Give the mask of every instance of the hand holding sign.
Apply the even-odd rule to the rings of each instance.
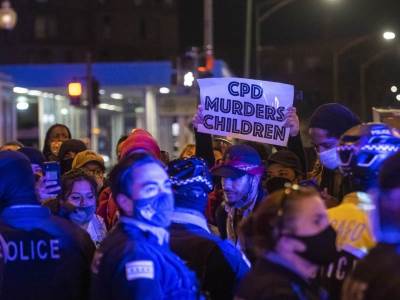
[[[198,129],[199,124],[202,124],[204,120],[204,107],[203,109],[202,105],[198,105],[198,109],[192,120],[193,127],[196,129]]]
[[[200,88],[201,106],[203,110],[198,112],[195,119],[198,125],[198,130],[201,132],[226,136],[230,136],[253,141],[283,146],[287,144],[289,134],[298,132],[296,121],[297,116],[295,110],[286,113],[287,109],[293,105],[294,86],[278,83],[245,79],[237,78],[210,78],[208,79],[199,79],[198,81]]]
[[[289,107],[287,110],[286,117],[285,115],[286,121],[284,125],[285,127],[289,128],[290,132],[289,133],[291,137],[294,137],[298,135],[300,130],[300,124],[298,116],[295,107]]]

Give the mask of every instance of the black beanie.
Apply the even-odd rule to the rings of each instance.
[[[380,188],[385,190],[390,189],[400,188],[400,152],[397,152],[397,153],[391,156],[384,161],[380,169],[379,178],[379,186]]]
[[[361,123],[359,118],[351,110],[344,106],[338,103],[328,103],[320,106],[315,110],[311,117],[310,121],[309,128],[318,128],[323,129],[328,131],[329,136],[331,136],[339,138],[344,132],[353,127]]]
[[[80,140],[74,139],[70,139],[63,142],[60,148],[59,155],[58,153],[59,160],[63,160],[65,156],[68,152],[72,152],[77,153],[87,150],[87,146]]]
[[[35,192],[35,180],[29,159],[23,154],[16,151],[0,151],[0,210],[13,205],[24,205],[28,204],[39,205]]]
[[[20,148],[18,151],[26,155],[32,164],[36,164],[42,166],[46,160],[42,152],[32,147],[22,147],[24,148]]]

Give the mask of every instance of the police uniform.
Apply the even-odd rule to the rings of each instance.
[[[245,261],[241,253],[232,245],[211,234],[207,226],[205,218],[193,213],[190,213],[185,210],[176,209],[172,217],[172,224],[170,228],[171,240],[171,249],[187,262],[188,266],[195,271],[202,285],[202,291],[208,294],[211,299],[232,299],[236,288],[241,280],[249,269],[249,265]]]
[[[88,234],[78,226],[56,216],[52,216],[48,208],[37,205],[20,205],[4,208],[0,215],[0,231],[7,245],[6,260],[4,275],[3,288],[1,296],[1,300],[34,299],[46,300],[51,299],[74,300],[87,299],[89,290],[90,264],[94,250],[94,246]]]
[[[199,297],[195,276],[176,255],[169,250],[166,240],[167,231],[162,228],[147,225],[131,218],[121,217],[120,221],[103,242],[96,254],[92,264],[92,277],[91,300],[112,299],[124,300],[129,299],[138,299],[142,300],[151,299],[198,299]]]

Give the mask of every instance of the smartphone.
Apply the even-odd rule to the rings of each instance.
[[[45,162],[44,165],[44,175],[46,179],[46,181],[56,181],[57,183],[56,185],[60,186],[61,182],[60,178],[61,178],[60,166],[59,162]]]

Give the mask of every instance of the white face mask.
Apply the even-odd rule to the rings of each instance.
[[[330,149],[319,153],[319,158],[323,166],[329,169],[333,170],[339,167],[340,165],[340,161],[339,157],[337,153],[336,147],[334,147]]]

